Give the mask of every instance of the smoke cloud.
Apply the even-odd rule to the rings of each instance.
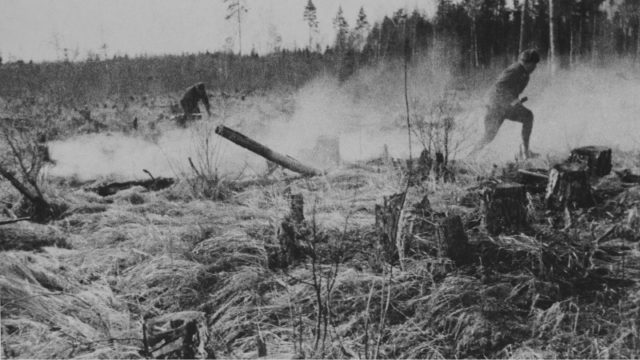
[[[349,162],[380,157],[385,146],[393,157],[408,158],[409,152],[406,118],[404,70],[402,61],[361,71],[344,83],[328,77],[317,78],[295,93],[293,113],[270,114],[264,119],[228,125],[279,152],[290,155],[319,168],[330,169],[333,165],[318,161],[315,147],[318,137],[334,137],[338,140],[342,160]],[[533,111],[535,118],[531,144],[532,150],[542,153],[566,153],[575,146],[602,145],[624,150],[637,149],[640,123],[637,118],[640,113],[640,79],[628,64],[621,64],[604,67],[577,66],[551,75],[546,65],[542,63],[532,75],[529,85],[522,95],[530,99],[525,105]],[[59,163],[49,170],[50,174],[60,176],[74,175],[86,180],[104,176],[116,176],[129,179],[146,177],[141,169],[147,169],[157,176],[174,176],[190,169],[187,159],[208,162],[221,173],[252,175],[262,173],[267,165],[264,159],[216,135],[213,131],[217,121],[199,123],[188,129],[167,128],[155,142],[120,134],[92,134],[50,144],[51,155]],[[446,92],[466,94],[455,98],[460,107],[455,113],[454,135],[456,150],[451,156],[460,159],[469,157],[497,162],[512,160],[519,150],[521,124],[505,121],[496,139],[479,154],[470,154],[469,150],[483,134],[484,95],[501,69],[492,69],[483,80],[454,78],[449,70],[447,57],[426,55],[422,59],[414,60],[407,70],[407,91],[411,116],[429,116],[429,110]],[[412,156],[417,157],[422,149],[421,138],[412,133]],[[247,115],[238,118],[253,117],[247,107]]]

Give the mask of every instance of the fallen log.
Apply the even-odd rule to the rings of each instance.
[[[593,205],[594,201],[589,180],[589,170],[586,164],[580,163],[564,163],[556,165],[551,169],[545,197],[545,204],[548,208],[561,210],[567,208],[571,209],[588,207]]]
[[[301,174],[311,176],[323,175],[323,172],[314,168],[303,164],[290,156],[281,154],[259,143],[240,133],[225,126],[221,125],[216,128],[215,132],[219,135],[242,147],[255,153],[283,167]]]
[[[516,233],[524,230],[528,228],[527,217],[527,202],[525,189],[524,185],[516,183],[500,183],[486,190],[483,197],[484,211],[484,224],[489,234],[494,235],[502,233]]]
[[[103,184],[95,187],[87,188],[88,191],[94,192],[103,197],[113,195],[120,191],[136,186],[140,186],[152,191],[156,191],[164,189],[174,184],[175,180],[172,178],[153,178],[153,179],[137,181],[117,182]]]
[[[43,247],[54,246],[64,248],[70,248],[66,238],[62,233],[53,227],[32,223],[17,223],[3,225],[0,231],[0,251],[17,250],[31,251],[38,250]]]
[[[599,177],[608,175],[612,168],[612,152],[611,148],[600,146],[587,146],[578,148],[572,150],[568,162],[577,162],[587,164],[589,175]]]
[[[208,338],[208,333],[205,313],[196,311],[185,311],[167,314],[150,319],[146,321],[143,326],[143,335],[145,351],[149,357],[159,359],[202,359],[215,358],[212,354],[208,354],[205,348]]]

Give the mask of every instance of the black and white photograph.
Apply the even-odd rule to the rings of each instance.
[[[638,359],[640,351],[640,0],[0,0],[0,359]]]

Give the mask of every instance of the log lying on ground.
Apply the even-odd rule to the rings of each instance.
[[[600,146],[587,146],[579,148],[573,149],[568,162],[579,162],[587,164],[589,175],[598,177],[607,175],[611,172],[612,166],[612,152],[611,148]]]
[[[392,263],[399,261],[399,256],[396,238],[402,209],[403,209],[406,197],[406,192],[402,192],[388,197],[383,197],[383,205],[375,204],[375,226],[381,247],[388,261]]]
[[[225,126],[220,125],[215,130],[217,134],[233,142],[238,145],[255,153],[283,167],[304,175],[313,176],[322,175],[323,172],[312,167],[303,164],[297,160],[289,156],[281,154],[255,141],[244,135]]]
[[[174,184],[175,180],[172,178],[153,178],[153,179],[137,181],[117,182],[109,183],[86,189],[86,190],[94,192],[101,196],[106,196],[113,195],[118,192],[136,186],[141,186],[151,191],[156,191],[164,189]]]
[[[196,311],[186,311],[167,314],[150,319],[145,322],[143,330],[143,335],[145,351],[151,357],[157,359],[200,359],[215,358],[213,354],[208,354],[205,348],[208,339],[208,335],[205,313]]]
[[[571,209],[588,207],[593,205],[594,201],[589,180],[589,171],[587,165],[582,163],[564,163],[556,165],[551,169],[545,197],[545,205],[551,209]]]
[[[17,250],[21,250],[30,251],[37,250],[43,247],[52,246],[66,248],[70,248],[70,246],[61,232],[51,226],[47,226],[34,223],[16,223],[3,225],[0,229],[0,251]]]
[[[496,235],[502,233],[516,233],[528,229],[527,216],[527,199],[524,185],[516,183],[500,183],[486,190],[483,195],[484,215],[484,223],[487,230],[491,235]]]

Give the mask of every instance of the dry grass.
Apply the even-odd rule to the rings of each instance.
[[[44,248],[42,252],[0,251],[0,277],[2,344],[5,357],[38,358],[140,358],[142,319],[174,311],[197,310],[206,312],[212,336],[209,345],[224,358],[257,358],[257,336],[266,342],[269,357],[284,358],[301,355],[319,358],[531,358],[636,358],[640,347],[640,290],[628,281],[640,275],[640,250],[637,240],[638,220],[632,209],[640,205],[640,192],[634,187],[600,204],[594,211],[576,214],[573,228],[563,231],[547,225],[544,211],[539,209],[536,233],[489,237],[474,222],[479,210],[459,206],[459,202],[476,183],[503,172],[483,162],[456,163],[459,173],[456,184],[428,180],[411,189],[407,197],[409,205],[427,195],[436,213],[463,215],[472,244],[478,244],[481,261],[457,269],[450,260],[422,254],[406,258],[401,267],[391,267],[382,260],[374,227],[373,205],[402,188],[406,177],[393,165],[358,164],[344,167],[326,176],[250,186],[227,194],[222,202],[195,196],[186,180],[160,192],[147,192],[135,187],[103,199],[62,181],[48,190],[72,204],[63,217],[46,228],[72,249]],[[316,246],[315,275],[322,279],[320,303],[313,283],[314,271],[309,258],[288,269],[270,269],[269,256],[277,244],[277,229],[289,210],[288,193],[303,193],[306,219],[318,227],[318,239],[305,239]],[[315,346],[319,304],[326,304],[328,323],[319,346]],[[616,165],[638,171],[635,155],[615,153]],[[612,226],[618,226],[607,241],[593,242]],[[422,241],[435,242],[435,234],[426,233]],[[10,192],[2,199],[18,201]],[[516,166],[547,166],[543,164],[520,164]],[[605,186],[619,186],[611,179]]]

